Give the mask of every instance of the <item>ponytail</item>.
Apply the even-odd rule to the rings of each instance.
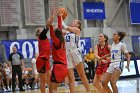
[[[119,41],[123,41],[121,40],[126,36],[126,32],[119,32],[118,30],[117,34],[118,32],[118,36],[120,36],[120,37]]]

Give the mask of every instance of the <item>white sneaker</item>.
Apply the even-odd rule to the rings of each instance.
[[[67,84],[65,84],[65,88],[69,88],[69,85]]]
[[[4,88],[3,89],[4,91],[8,91]]]
[[[33,87],[36,89],[39,87],[36,85]]]
[[[11,90],[9,86],[6,88],[9,90]]]
[[[78,82],[75,81],[75,86],[78,86]]]

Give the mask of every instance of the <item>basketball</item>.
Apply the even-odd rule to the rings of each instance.
[[[67,13],[68,14],[66,9],[64,8],[60,8],[58,9],[62,12],[62,16],[63,20],[67,17]]]

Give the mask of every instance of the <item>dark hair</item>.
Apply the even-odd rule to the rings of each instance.
[[[64,43],[64,38],[62,32],[59,28],[57,28],[54,30],[56,37],[61,41],[59,42]]]
[[[119,37],[120,36],[119,42],[120,41],[126,36],[126,32],[122,32],[118,31],[117,33]]]
[[[77,20],[77,22],[79,25],[78,29],[79,28],[81,31],[81,21],[79,20]]]
[[[106,40],[105,41],[106,44],[108,41],[108,36],[104,34],[103,35]]]

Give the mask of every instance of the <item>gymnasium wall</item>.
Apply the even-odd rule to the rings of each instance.
[[[97,43],[97,38],[98,34],[103,33],[107,34],[109,36],[110,40],[109,42],[111,43],[112,42],[111,39],[113,32],[115,32],[117,30],[126,32],[128,36],[124,39],[124,41],[128,47],[129,51],[133,51],[132,49],[131,36],[138,35],[140,35],[140,25],[132,25],[130,24],[129,7],[129,0],[60,0],[63,4],[64,5],[59,7],[65,7],[68,11],[68,16],[65,21],[67,25],[68,24],[74,19],[80,19],[82,22],[82,37],[91,37],[92,39],[92,46]],[[40,25],[36,26],[28,26],[24,25],[24,12],[21,12],[22,18],[21,22],[23,23],[22,26],[16,27],[12,27],[1,26],[1,23],[0,26],[0,33],[1,35],[1,31],[5,31],[6,35],[8,32],[7,38],[3,37],[2,36],[0,40],[6,39],[7,40],[26,39],[32,39],[36,38],[34,36],[35,27],[36,28]],[[83,9],[82,2],[86,2],[85,1],[91,2],[96,1],[96,2],[100,1],[104,1],[105,2],[106,20],[102,21],[96,20],[84,20],[83,17]],[[47,19],[49,16],[49,2],[48,0],[44,0],[45,12],[45,18]],[[120,3],[120,1],[123,1],[118,10],[115,15],[115,12]],[[23,3],[21,1],[21,7],[23,7]],[[23,9],[20,10],[23,11]],[[49,33],[48,36],[49,38]],[[114,18],[113,16],[114,14]]]
[[[93,20],[83,20],[84,26],[83,30],[83,34],[81,34],[85,37],[89,37],[93,38],[94,42],[93,45],[94,43],[96,44],[97,42],[98,34],[103,33],[109,36],[110,39],[109,40],[110,45],[112,42],[112,34],[116,31],[123,31],[127,33],[127,37],[124,38],[124,42],[125,42],[129,51],[131,52],[133,51],[132,46],[133,43],[131,41],[131,36],[140,35],[140,25],[131,25],[130,20],[129,4],[129,0],[108,0],[104,0],[105,4],[106,18],[107,19],[103,21],[95,20],[97,21]],[[89,2],[98,1],[104,1],[102,0],[82,0],[85,1],[91,1]],[[120,3],[122,1],[124,1],[121,4]],[[117,6],[119,6],[119,3],[120,5],[120,7]],[[117,9],[118,8],[118,11],[116,11]]]

